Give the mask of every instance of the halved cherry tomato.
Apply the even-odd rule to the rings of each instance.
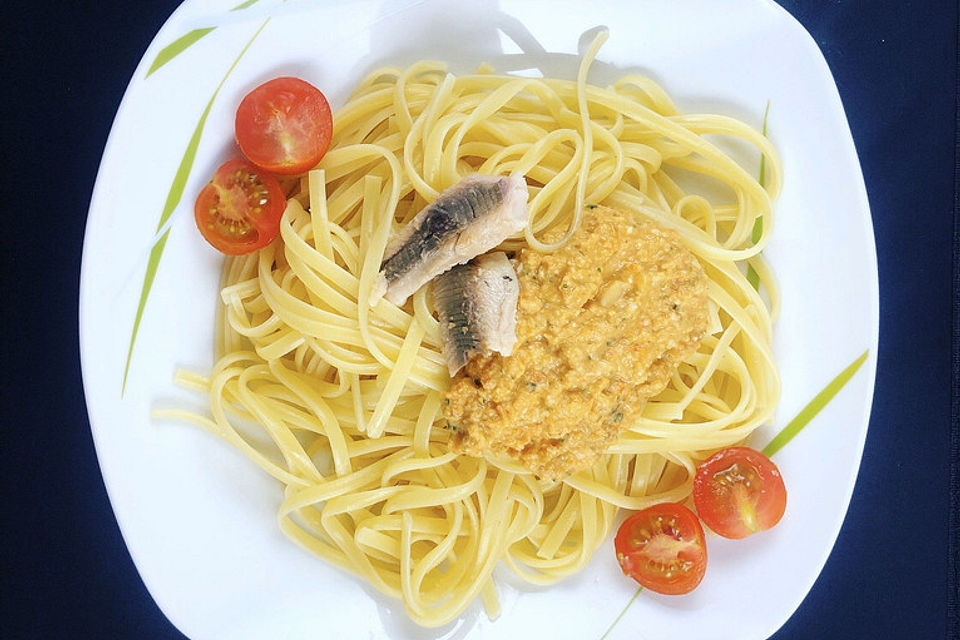
[[[696,515],[685,506],[675,503],[662,503],[632,514],[621,525],[615,538],[617,559],[624,574],[634,579],[644,587],[663,594],[676,595],[691,592],[701,581],[706,571],[707,555],[704,532]]]
[[[235,124],[236,140],[242,152],[250,162],[272,173],[281,174],[301,173],[314,167],[328,150],[332,133],[332,114],[325,96],[314,86],[298,78],[280,76],[257,87],[244,98],[237,109]]]
[[[720,451],[706,460],[698,467],[694,480],[693,494],[694,502],[700,517],[709,528],[723,537],[740,539],[759,531],[768,529],[778,523],[785,511],[786,501],[786,491],[782,477],[776,465],[764,454],[746,447],[734,447]]]
[[[198,228],[205,239],[218,250],[229,255],[247,254],[270,243],[279,234],[279,223],[286,204],[285,198],[277,179],[243,160],[235,159],[223,164],[215,173],[211,182],[202,189],[195,203],[195,217]]]

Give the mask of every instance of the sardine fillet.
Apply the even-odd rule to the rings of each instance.
[[[374,306],[382,296],[400,306],[424,284],[436,276],[497,246],[507,238],[523,229],[527,223],[527,189],[523,175],[497,176],[472,175],[441,193],[437,200],[423,209],[401,231],[388,247],[370,298],[370,305]]]
[[[433,300],[439,317],[443,351],[452,377],[475,355],[489,355],[494,352],[510,356],[516,342],[517,302],[520,294],[517,275],[507,256],[502,251],[480,256],[463,265],[455,266],[437,278],[433,286]]]

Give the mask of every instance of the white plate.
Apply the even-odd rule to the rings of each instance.
[[[775,530],[741,542],[710,538],[711,559],[705,581],[693,594],[678,599],[643,593],[608,637],[758,639],[771,635],[798,606],[819,573],[839,532],[857,474],[871,406],[878,332],[878,284],[872,225],[859,164],[835,84],[815,41],[785,11],[769,0],[573,2],[504,0],[495,2],[283,2],[263,0],[241,10],[228,11],[238,0],[188,0],[170,18],[147,51],[123,99],[103,157],[88,220],[81,277],[80,334],[84,383],[92,429],[106,485],[126,543],[150,592],[169,619],[191,638],[437,637],[518,637],[599,638],[628,602],[636,588],[618,572],[611,547],[600,551],[584,572],[551,589],[503,589],[504,613],[491,623],[474,606],[460,624],[426,633],[407,622],[401,609],[355,579],[310,556],[284,537],[275,523],[281,488],[226,444],[196,428],[150,421],[151,408],[175,405],[203,408],[200,399],[173,386],[172,375],[180,365],[203,371],[212,365],[212,325],[220,261],[201,239],[192,220],[192,199],[230,150],[234,107],[250,87],[279,74],[299,75],[319,84],[337,107],[365,72],[383,63],[404,64],[423,57],[447,60],[454,71],[470,70],[485,60],[504,70],[521,50],[575,54],[581,33],[603,23],[612,30],[591,80],[602,85],[618,70],[640,70],[661,82],[683,110],[723,112],[759,126],[769,99],[771,137],[783,156],[786,181],[768,254],[783,288],[783,313],[776,330],[775,349],[785,388],[776,424],[757,435],[761,445],[847,364],[869,347],[869,362],[829,406],[777,458],[791,492],[787,516]],[[169,233],[140,325],[125,392],[120,394],[129,343],[148,260],[169,190],[201,115],[232,62],[269,15],[269,21],[223,83],[210,108],[181,199],[171,211]],[[163,48],[195,29],[216,27],[148,76],[148,70]],[[554,56],[551,74],[574,77],[576,59]]]

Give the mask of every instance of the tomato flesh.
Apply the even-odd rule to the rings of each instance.
[[[285,198],[277,179],[243,160],[235,159],[225,163],[216,171],[212,180],[201,191],[195,203],[195,218],[198,229],[206,240],[219,251],[229,255],[240,255],[250,253],[269,244],[279,234],[279,224],[285,205]]]
[[[694,478],[693,497],[698,513],[706,526],[723,537],[739,539],[770,528],[778,523],[784,514],[786,506],[786,489],[778,468],[766,455],[747,447],[734,447],[720,451],[703,462],[698,468]]]
[[[704,532],[696,515],[685,506],[674,503],[662,503],[632,514],[621,525],[615,538],[615,547],[618,562],[624,574],[634,579],[644,587],[662,594],[677,595],[690,592],[701,582],[706,570],[707,556]]]
[[[316,166],[329,147],[332,134],[332,114],[325,96],[314,86],[298,78],[280,76],[257,87],[242,100],[236,112],[235,133],[237,143],[246,158],[259,167],[274,174],[293,174],[302,173]]]

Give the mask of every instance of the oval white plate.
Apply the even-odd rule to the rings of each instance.
[[[151,408],[174,405],[203,408],[202,400],[173,386],[172,373],[181,365],[203,372],[212,365],[212,324],[221,259],[198,236],[192,218],[192,199],[214,170],[231,152],[234,107],[251,87],[277,74],[299,75],[321,86],[336,107],[365,72],[382,64],[402,65],[423,57],[446,60],[454,71],[468,71],[484,60],[503,72],[541,62],[551,75],[575,77],[578,40],[583,32],[602,23],[612,30],[590,80],[602,85],[624,70],[638,70],[658,80],[685,111],[720,111],[759,126],[770,100],[769,134],[783,156],[786,180],[768,253],[784,293],[775,346],[785,388],[776,423],[756,436],[761,446],[853,358],[870,348],[867,365],[805,431],[776,456],[791,492],[786,519],[776,529],[742,542],[710,538],[710,563],[704,583],[693,594],[676,599],[643,592],[608,638],[700,637],[757,640],[771,635],[797,607],[819,574],[839,530],[856,478],[871,406],[878,330],[877,270],[870,213],[856,153],[832,76],[813,39],[782,9],[769,0],[610,1],[588,3],[506,0],[499,2],[322,2],[261,0],[231,12],[238,0],[188,0],[170,18],[147,51],[123,99],[106,148],[90,210],[83,256],[80,305],[82,367],[90,421],[106,486],[126,542],[149,591],[172,622],[191,638],[439,637],[521,637],[600,638],[631,598],[636,586],[620,575],[611,549],[602,549],[583,573],[549,589],[502,587],[503,615],[490,623],[475,605],[460,623],[429,632],[408,624],[401,609],[355,579],[317,560],[284,538],[274,521],[281,488],[226,444],[193,427],[150,421]],[[129,346],[145,281],[152,279],[132,353]],[[746,166],[756,169],[758,158],[744,155]]]

